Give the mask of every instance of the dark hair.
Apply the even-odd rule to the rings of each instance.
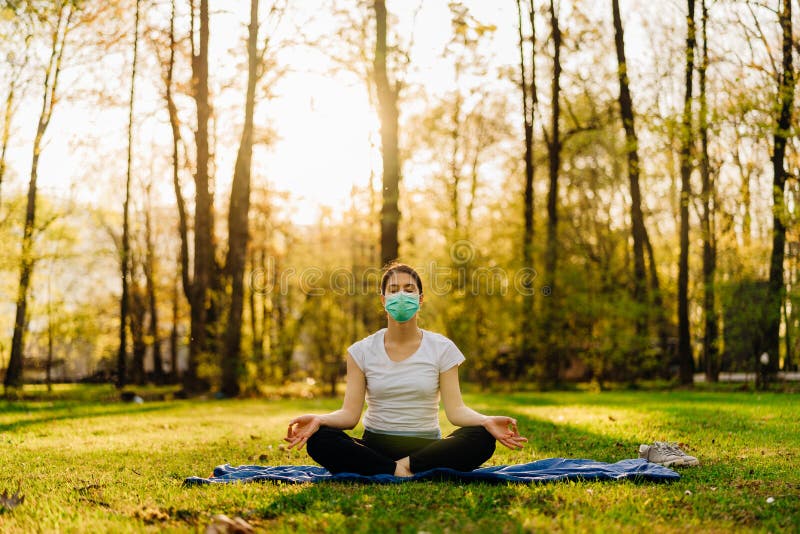
[[[409,274],[415,282],[419,290],[420,296],[423,292],[422,281],[417,271],[410,266],[406,264],[398,262],[391,262],[384,267],[384,273],[381,282],[381,294],[385,294],[385,290],[391,275],[397,272],[401,272]]]

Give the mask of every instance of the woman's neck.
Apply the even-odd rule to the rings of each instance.
[[[400,343],[419,339],[420,334],[420,330],[417,325],[416,317],[414,317],[408,321],[402,323],[389,319],[387,331],[386,335],[391,341]]]

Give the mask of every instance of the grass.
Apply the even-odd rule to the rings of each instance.
[[[682,479],[676,483],[592,482],[546,484],[529,486],[417,482],[385,486],[336,483],[312,485],[248,484],[184,488],[181,481],[189,475],[207,476],[216,464],[312,464],[306,453],[279,449],[288,419],[300,413],[338,409],[340,399],[267,400],[185,400],[126,404],[115,401],[113,390],[103,386],[57,387],[49,399],[41,392],[14,403],[0,402],[0,490],[21,488],[25,503],[0,514],[1,532],[202,532],[214,514],[239,515],[261,532],[397,532],[658,531],[662,532],[797,531],[800,526],[800,433],[798,396],[772,393],[652,392],[466,394],[467,403],[482,412],[515,415],[531,444],[518,453],[500,447],[488,464],[520,463],[555,456],[615,461],[635,456],[637,444],[661,439],[682,442],[688,452],[701,458],[702,466],[681,471]],[[443,432],[453,429],[443,418]]]

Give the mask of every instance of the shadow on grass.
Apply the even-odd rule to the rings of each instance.
[[[300,518],[327,518],[330,522],[336,515],[348,531],[367,532],[380,532],[401,531],[405,531],[412,527],[425,530],[481,531],[479,524],[496,523],[498,512],[507,509],[521,499],[516,486],[479,483],[464,485],[427,481],[385,485],[373,485],[353,483],[328,482],[316,484],[309,484],[296,488],[279,488],[280,494],[272,501],[255,509],[254,513],[263,519],[280,521],[296,516]],[[552,503],[552,499],[540,499],[544,506]],[[309,529],[314,530],[318,525],[308,525]]]
[[[646,407],[653,405],[672,404],[714,404],[740,406],[749,403],[774,403],[795,402],[798,397],[790,394],[771,392],[715,392],[711,391],[673,390],[671,391],[613,391],[598,393],[565,391],[567,392],[521,393],[502,398],[513,398],[516,403],[524,405],[542,405],[551,404],[558,405],[579,404],[589,406],[614,406],[630,408],[634,402]],[[538,398],[545,396],[545,400]]]
[[[677,436],[696,436],[693,445],[699,447],[711,445],[719,447],[720,439],[723,435],[746,440],[754,446],[770,442],[775,437],[775,431],[783,427],[781,419],[774,418],[774,414],[765,412],[763,418],[749,418],[727,406],[713,407],[678,405],[649,406],[649,412],[657,423],[628,435],[620,433],[621,429],[610,428],[608,433],[595,433],[567,422],[559,423],[537,418],[511,409],[506,411],[507,415],[517,418],[531,446],[538,452],[551,456],[589,458],[604,461],[617,461],[621,459],[638,457],[638,445],[652,441],[677,441]],[[796,441],[797,435],[785,435],[788,442]],[[713,439],[716,435],[715,443],[701,444],[700,440]]]
[[[0,432],[5,432],[16,431],[26,427],[55,422],[76,419],[86,419],[88,420],[97,418],[121,415],[147,413],[164,410],[171,408],[170,404],[163,404],[146,406],[132,405],[122,405],[114,407],[109,407],[99,411],[85,410],[79,408],[96,405],[96,403],[88,403],[77,406],[73,405],[66,408],[69,412],[58,415],[56,414],[44,417],[38,417],[29,419],[25,419],[4,424],[0,423]],[[51,406],[50,411],[54,410]]]

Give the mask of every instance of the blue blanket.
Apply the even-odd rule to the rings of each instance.
[[[671,469],[639,459],[626,459],[613,464],[583,459],[550,458],[525,464],[485,467],[468,472],[457,471],[449,468],[439,468],[417,473],[413,477],[405,478],[384,474],[365,476],[352,473],[341,473],[333,475],[323,467],[304,465],[265,466],[251,465],[235,466],[225,465],[216,467],[211,478],[191,477],[185,479],[184,486],[196,485],[241,482],[272,481],[291,483],[339,481],[374,483],[395,483],[416,480],[441,480],[528,483],[574,480],[615,480],[630,479],[640,481],[664,482],[678,480],[681,476]]]

